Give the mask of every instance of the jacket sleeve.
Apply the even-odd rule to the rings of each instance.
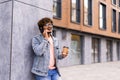
[[[61,53],[59,56],[58,54],[58,59],[60,59],[60,60],[64,58]]]
[[[45,39],[44,39],[40,42],[35,36],[32,40],[32,47],[35,54],[35,55],[40,56],[42,56],[44,53],[46,49],[47,44],[48,46],[48,41]]]

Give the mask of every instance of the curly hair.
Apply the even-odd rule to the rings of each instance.
[[[50,18],[46,17],[44,18],[42,18],[42,19],[38,21],[38,26],[41,33],[43,33],[44,29],[43,28],[46,24],[50,22],[52,25],[53,23],[53,22]]]

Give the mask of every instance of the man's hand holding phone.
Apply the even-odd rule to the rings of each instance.
[[[44,30],[43,34],[44,38],[48,40],[48,38],[51,36],[47,33],[49,33],[49,30],[46,28],[44,28]]]

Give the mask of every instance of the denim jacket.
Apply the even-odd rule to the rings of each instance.
[[[50,53],[50,45],[49,41],[48,41],[44,38],[42,34],[40,34],[38,35],[34,37],[33,36],[32,43],[32,47],[35,54],[34,57],[33,66],[31,72],[37,75],[43,76],[47,76],[48,74],[48,69],[49,71],[48,65],[49,67]],[[60,50],[58,40],[56,38],[52,37],[53,38],[54,50],[54,51],[56,63],[57,70],[58,68],[58,59],[63,59],[63,57],[60,53]],[[59,74],[59,69],[58,72]]]

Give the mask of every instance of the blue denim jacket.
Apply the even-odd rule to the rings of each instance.
[[[50,50],[50,45],[49,41],[48,41],[44,38],[42,34],[40,34],[38,35],[34,37],[33,36],[32,43],[32,47],[35,54],[34,57],[33,66],[31,72],[37,75],[43,76],[47,76],[48,74],[49,67],[48,69],[50,56],[50,52],[49,48]],[[57,70],[58,68],[58,59],[63,59],[63,57],[60,53],[60,50],[58,40],[56,38],[52,37],[53,38],[54,50],[56,63]],[[59,73],[59,70],[58,71]]]

